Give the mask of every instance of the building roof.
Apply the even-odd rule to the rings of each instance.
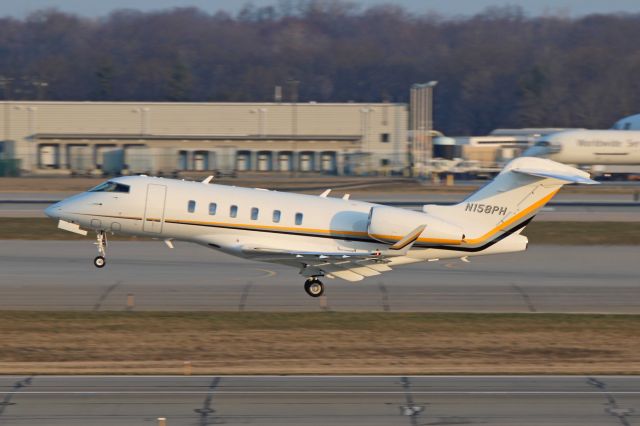
[[[355,142],[361,139],[361,135],[165,135],[143,134],[128,134],[120,133],[116,134],[80,133],[38,133],[32,136],[34,139],[43,140],[57,140],[61,139],[76,140],[178,140],[196,140],[205,141],[209,140],[213,141],[226,140],[249,140],[253,141],[260,140],[277,140],[328,141],[346,141]]]

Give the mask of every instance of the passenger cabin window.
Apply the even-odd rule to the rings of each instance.
[[[216,213],[217,208],[217,204],[215,203],[210,203],[209,206],[209,215],[215,215]]]
[[[303,221],[303,214],[301,213],[296,213],[295,218],[295,224],[297,225],[301,225]]]
[[[126,193],[130,193],[130,186],[126,185],[115,182],[108,181],[101,184],[89,190],[88,192],[109,192]]]
[[[259,214],[259,209],[254,207],[254,208],[251,209],[251,220],[258,220]]]
[[[275,223],[279,223],[281,218],[281,211],[279,210],[274,210],[273,213],[273,222]]]
[[[188,212],[190,213],[194,213],[196,208],[196,201],[192,200],[189,200],[188,205]]]
[[[238,207],[236,205],[232,205],[230,208],[230,217],[232,218],[236,218],[237,216],[238,211]]]

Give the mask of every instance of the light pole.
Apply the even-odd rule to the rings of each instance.
[[[38,100],[43,100],[44,98],[45,91],[48,86],[48,82],[39,80],[36,80],[31,83],[36,87],[37,97]]]
[[[10,130],[10,101],[11,85],[13,78],[6,77],[4,76],[0,76],[0,87],[2,87],[4,96],[5,103],[4,112],[4,140],[9,141],[11,133]]]
[[[411,128],[413,136],[410,159],[411,173],[413,176],[413,169],[416,165],[420,175],[424,175],[426,163],[432,156],[432,141],[433,115],[433,89],[439,83],[436,81],[431,81],[427,83],[415,84],[411,87],[411,97],[410,101],[411,113]]]
[[[372,172],[374,167],[373,164],[373,153],[370,146],[370,142],[369,127],[370,119],[369,115],[374,109],[367,107],[361,109],[361,119],[362,147],[364,151],[364,158],[366,170],[365,173],[368,174]]]
[[[292,173],[292,177],[296,178],[298,169],[300,165],[300,159],[297,151],[298,149],[297,143],[298,123],[297,105],[298,99],[298,92],[300,81],[292,78],[287,81],[290,87],[291,106],[292,110],[291,125],[292,126],[291,130],[293,142],[292,157],[293,162]]]

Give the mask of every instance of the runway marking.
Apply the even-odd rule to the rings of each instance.
[[[389,298],[387,289],[384,283],[385,282],[380,281],[378,284],[380,290],[382,294],[382,301],[383,311],[385,312],[389,312],[390,310]]]
[[[108,287],[102,295],[101,295],[96,303],[93,308],[93,311],[99,311],[102,305],[102,304],[113,291],[122,284],[122,281],[117,281],[116,283]]]
[[[538,311],[537,310],[533,304],[530,297],[529,296],[526,291],[516,284],[512,283],[511,285],[514,290],[520,294],[520,295],[523,299],[530,312],[534,313]]]
[[[488,378],[499,379],[510,379],[533,378],[542,380],[555,379],[573,379],[577,381],[585,379],[585,376],[575,375],[501,375],[407,375],[402,377],[417,378],[431,378],[450,379],[454,378],[458,379],[462,378],[467,379],[484,379]],[[329,378],[334,379],[367,379],[371,378],[392,379],[397,379],[401,376],[379,375],[289,375],[285,376],[281,375],[248,375],[239,374],[237,375],[225,375],[220,377],[233,378],[270,379],[275,378],[287,380],[299,378],[300,379],[325,379]],[[212,378],[212,375],[194,375],[187,377],[172,375],[146,375],[142,376],[120,375],[39,375],[34,377],[45,379],[60,378],[71,379],[104,378],[102,379],[124,378],[128,379],[135,378],[143,379],[154,378],[160,378],[182,380],[190,380],[194,378]],[[640,380],[640,376],[632,375],[598,375],[597,378],[623,379]],[[0,379],[21,379],[25,376],[0,375]]]
[[[18,394],[24,393],[18,390],[32,384],[33,376],[30,376],[23,380],[20,380],[13,384],[11,391],[7,392],[0,392],[0,393],[5,395],[3,399],[0,403],[0,416],[2,416],[7,406],[15,404],[12,401],[13,397]]]
[[[220,377],[215,377],[212,381],[210,385],[208,390],[207,395],[203,403],[203,407],[194,411],[200,415],[200,426],[206,426],[210,424],[218,424],[218,420],[214,417],[210,419],[209,416],[216,411],[212,408],[213,394],[214,390],[218,387],[221,379]]]
[[[614,393],[608,391],[605,383],[595,378],[589,377],[587,381],[588,384],[597,388],[600,390],[607,400],[607,407],[605,410],[606,413],[612,416],[617,418],[622,426],[631,426],[626,417],[626,416],[634,411],[630,409],[624,409],[619,407],[617,402],[613,395]]]
[[[420,413],[424,408],[415,405],[412,394],[410,381],[408,377],[401,377],[400,381],[403,388],[403,392],[405,397],[406,406],[402,407],[402,414],[409,417],[411,426],[418,426],[418,417]]]
[[[522,396],[537,395],[541,396],[584,395],[602,396],[602,392],[596,391],[514,391],[504,390],[506,391],[412,391],[412,395],[447,395],[451,396],[482,395],[511,395]],[[6,394],[19,395],[140,395],[209,395],[210,391],[205,391],[14,391],[4,392],[0,391],[0,395]],[[215,395],[406,395],[405,391],[306,391],[302,390],[290,391],[231,391],[217,390]],[[607,394],[614,395],[629,396],[640,395],[640,391],[612,391]]]
[[[253,281],[248,281],[243,289],[240,299],[238,310],[241,312],[243,312],[245,308],[249,293],[253,285]]]
[[[257,268],[256,270],[260,271],[265,272],[265,275],[263,275],[256,278],[259,279],[260,279],[273,277],[277,275],[277,272],[270,270]]]
[[[258,276],[253,279],[262,279],[269,278],[273,277],[277,275],[277,272],[272,270],[260,268],[252,268],[253,270],[263,272],[264,274]],[[235,277],[231,279],[235,281],[239,280],[243,280],[245,278],[239,277]]]

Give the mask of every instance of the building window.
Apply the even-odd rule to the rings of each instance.
[[[251,220],[258,220],[259,214],[259,209],[254,207],[254,208],[251,209]]]
[[[303,214],[301,213],[296,213],[295,218],[295,224],[298,225],[302,225],[303,219]]]
[[[380,139],[382,143],[386,143],[390,142],[390,134],[388,133],[383,133],[380,135]]]
[[[390,160],[388,159],[381,159],[380,163],[382,167],[383,166],[388,166],[390,164]]]
[[[188,205],[188,212],[190,213],[194,213],[196,208],[196,201],[192,200],[189,200]]]
[[[211,215],[215,215],[216,213],[217,208],[217,204],[215,203],[210,203],[209,206],[209,214]]]
[[[230,216],[231,218],[235,218],[237,217],[238,209],[237,205],[232,205],[230,208]]]
[[[274,210],[273,213],[273,222],[275,223],[279,223],[280,221],[281,215],[281,211],[279,210]]]

